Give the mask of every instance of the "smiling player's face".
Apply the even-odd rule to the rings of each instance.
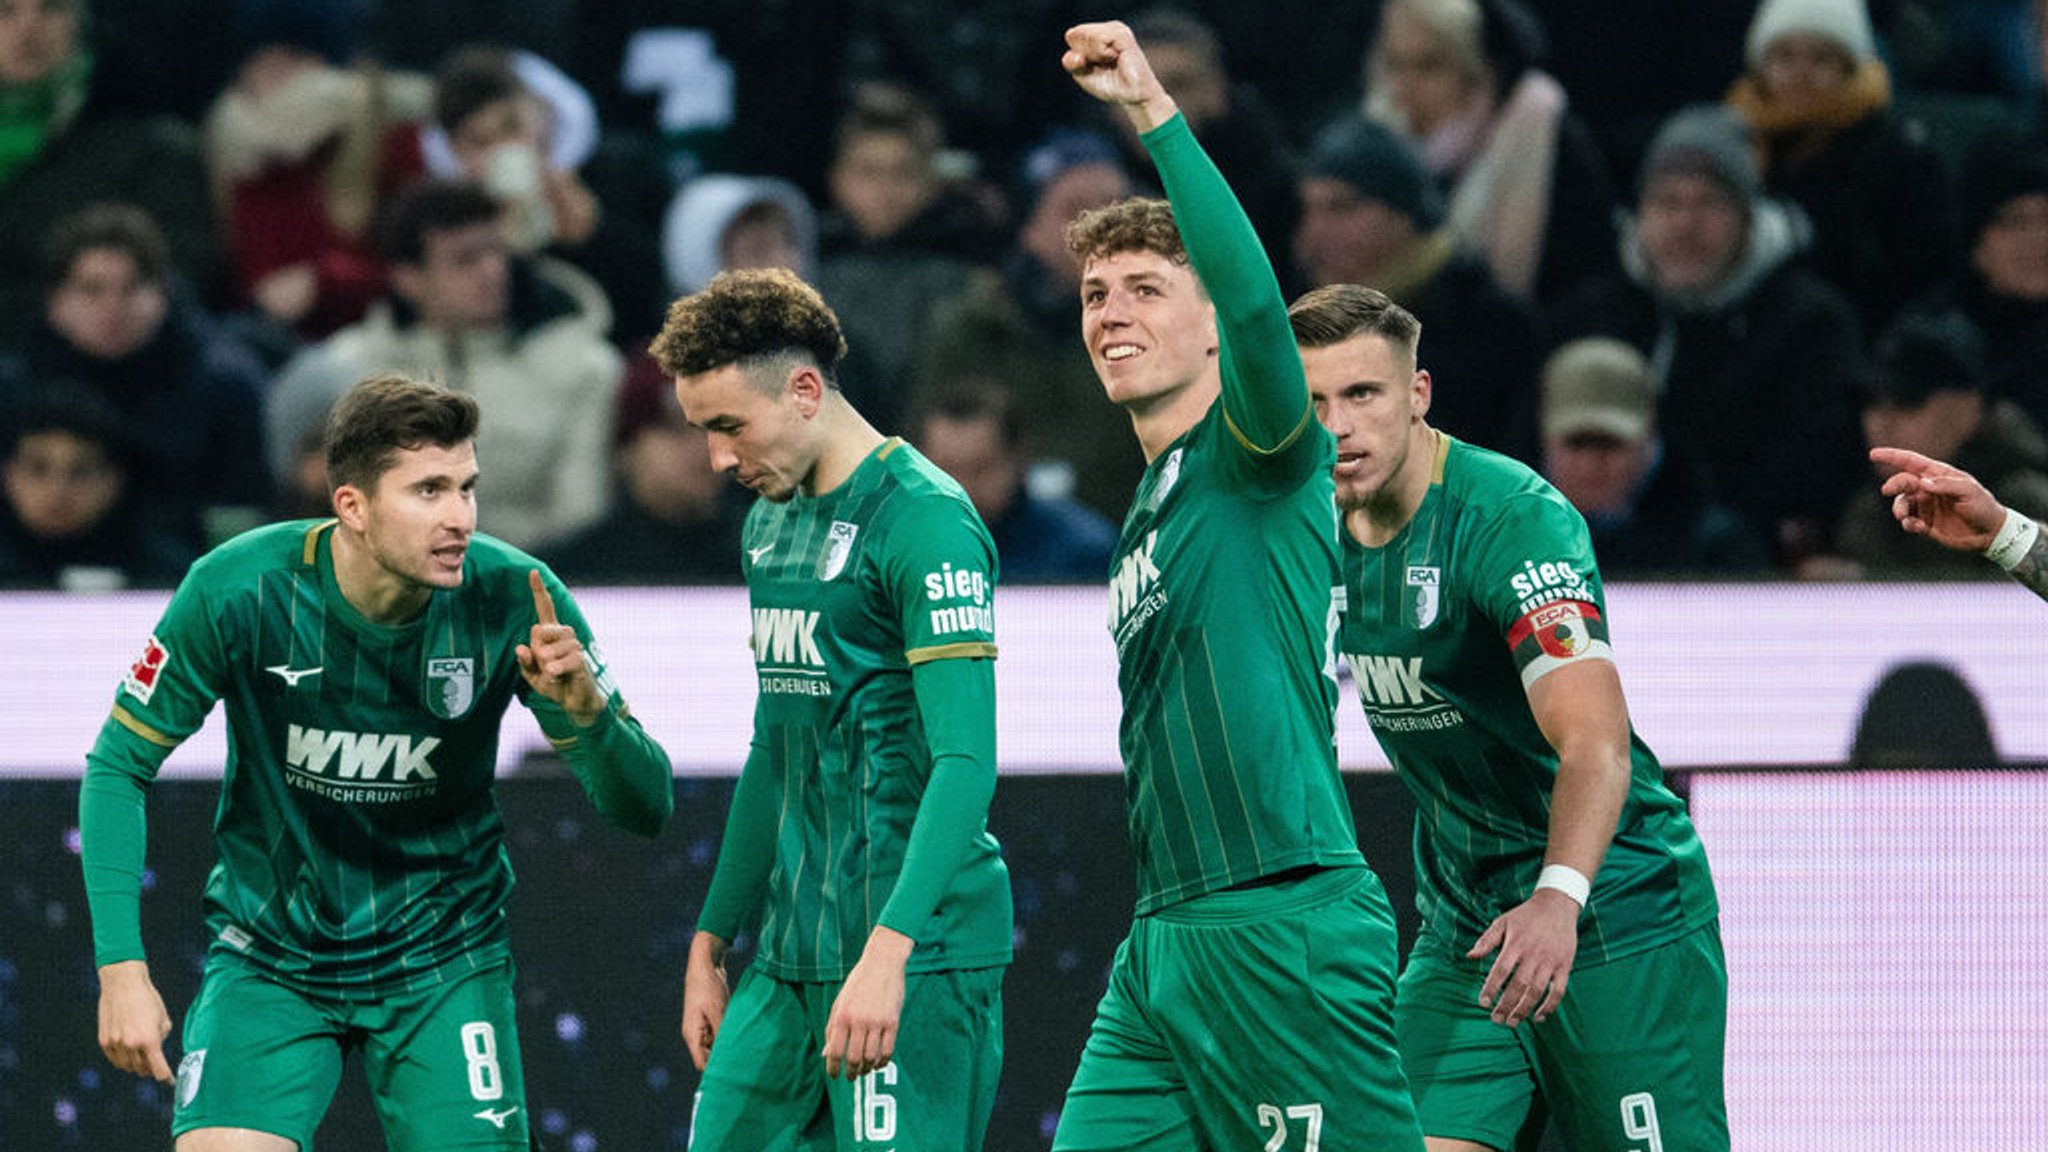
[[[1171,400],[1214,367],[1217,340],[1214,308],[1190,268],[1151,251],[1131,250],[1092,258],[1084,265],[1081,288],[1083,337],[1091,361],[1110,401],[1122,406],[1143,408]]]

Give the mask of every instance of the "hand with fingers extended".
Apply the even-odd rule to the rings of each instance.
[[[1479,994],[1479,1006],[1490,1009],[1495,1022],[1512,1028],[1530,1017],[1540,1024],[1554,1012],[1564,996],[1576,951],[1578,918],[1582,907],[1571,897],[1555,889],[1539,888],[1527,901],[1494,919],[1466,956],[1476,960],[1499,951]]]
[[[843,1075],[848,1081],[886,1066],[892,1060],[905,993],[905,968],[915,942],[909,937],[884,927],[875,927],[859,961],[844,982],[828,1016],[823,1053],[828,1079]]]
[[[686,967],[681,1032],[698,1072],[705,1069],[717,1033],[720,1029],[731,994],[724,967],[727,942],[710,933],[700,931],[694,936]]]
[[[559,622],[554,603],[538,570],[530,570],[529,575],[537,619],[531,630],[528,644],[518,645],[516,653],[522,674],[533,689],[562,707],[578,725],[590,725],[604,709],[605,697],[591,670],[584,648],[574,629]]]
[[[1967,472],[1914,451],[1888,447],[1871,448],[1868,456],[1875,464],[1898,470],[1884,481],[1881,491],[1892,498],[1892,513],[1905,531],[1929,537],[1948,548],[1981,552],[1990,546],[2005,520],[2006,510],[1988,489]]]
[[[145,961],[135,960],[103,965],[99,970],[101,989],[98,1010],[98,1043],[109,1060],[121,1070],[166,1083],[174,1078],[164,1051],[164,1041],[173,1027],[161,995],[153,986]]]
[[[1122,105],[1139,131],[1148,131],[1170,119],[1178,107],[1159,81],[1129,27],[1119,21],[1079,24],[1064,33],[1068,47],[1062,58],[1062,65],[1084,91],[1103,102]]]

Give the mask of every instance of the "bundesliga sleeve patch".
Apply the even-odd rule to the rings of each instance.
[[[1525,687],[1565,662],[1580,659],[1612,660],[1606,624],[1597,606],[1586,601],[1566,600],[1548,603],[1526,613],[1510,628],[1507,639]]]
[[[150,701],[163,669],[170,656],[169,649],[152,633],[148,638],[142,654],[131,666],[123,681],[122,688],[140,704],[147,705]]]

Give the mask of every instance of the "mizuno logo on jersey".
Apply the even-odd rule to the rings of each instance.
[[[757,664],[800,664],[808,667],[823,668],[825,663],[814,638],[821,617],[817,611],[779,608],[754,608],[753,613],[754,621],[753,644]]]
[[[322,665],[304,669],[293,669],[287,663],[273,666],[268,666],[265,670],[274,674],[284,681],[287,687],[296,687],[306,677],[318,675],[324,670]]]
[[[291,724],[287,731],[286,768],[324,779],[367,783],[380,782],[395,786],[438,779],[428,757],[442,742],[437,736],[416,738],[409,735],[330,731]]]
[[[498,1130],[504,1130],[507,1121],[520,1110],[516,1105],[500,1109],[486,1109],[473,1114],[475,1118],[489,1122]]]

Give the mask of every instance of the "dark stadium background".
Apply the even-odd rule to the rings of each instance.
[[[713,866],[733,780],[678,779],[674,821],[654,842],[605,826],[573,780],[549,761],[530,762],[497,789],[518,882],[511,910],[529,1107],[547,1152],[683,1149],[697,1076],[677,1033],[683,966],[691,930]],[[111,1069],[95,1043],[96,978],[76,852],[76,781],[0,782],[0,1142],[5,1151],[168,1149],[169,1091]],[[990,820],[1011,867],[1016,909],[1016,958],[1005,986],[1005,1065],[987,1152],[1044,1148],[1134,899],[1120,776],[1017,776],[1001,782]],[[192,1001],[206,942],[198,901],[214,852],[210,830],[218,782],[164,779],[151,791],[144,929],[155,980],[177,1020]],[[1407,841],[1413,807],[1390,774],[1348,777],[1363,846],[1401,915],[1404,951],[1414,927]],[[315,1145],[328,1152],[384,1147],[359,1067],[352,1063]]]

